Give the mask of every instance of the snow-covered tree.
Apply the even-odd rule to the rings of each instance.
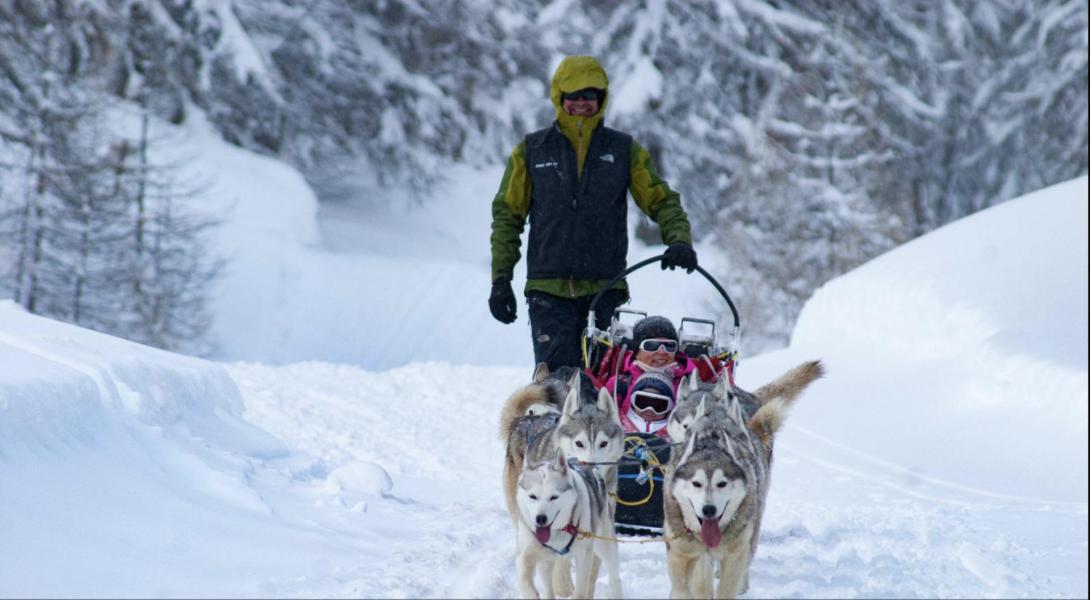
[[[1087,0],[639,0],[631,2],[485,0],[384,0],[380,2],[261,0],[183,3],[170,0],[76,0],[0,3],[0,75],[12,72],[39,88],[42,77],[22,68],[39,60],[16,42],[30,32],[48,30],[71,49],[70,63],[89,89],[142,105],[155,117],[179,124],[200,110],[228,141],[290,162],[303,172],[321,199],[395,203],[420,195],[455,163],[498,164],[524,134],[549,122],[548,86],[551,67],[565,54],[597,55],[611,75],[612,93],[607,124],[632,132],[650,149],[663,176],[681,191],[697,235],[718,245],[729,267],[720,275],[739,299],[752,348],[784,342],[801,302],[821,283],[893,246],[972,212],[1087,171]],[[28,169],[44,133],[40,126],[24,129],[10,125],[33,113],[12,77],[0,77],[0,121],[9,149],[0,156],[9,168]],[[5,196],[25,199],[28,182],[12,177],[3,183]]]
[[[119,100],[101,91],[108,61],[94,53],[110,53],[111,20],[86,18],[81,5],[56,4],[0,7],[0,69],[6,85],[0,85],[0,101],[6,101],[0,128],[4,139],[3,164],[9,183],[0,192],[0,223],[6,272],[0,286],[27,310],[166,348],[201,351],[209,317],[203,305],[207,285],[219,267],[204,251],[203,235],[215,222],[194,216],[183,204],[193,198],[173,180],[171,166],[149,161],[148,102],[142,102],[140,133],[128,139],[116,132],[108,115]]]

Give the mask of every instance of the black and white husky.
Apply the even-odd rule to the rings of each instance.
[[[803,363],[752,394],[730,386],[725,377],[712,390],[702,389],[694,383],[688,389],[688,408],[671,423],[684,443],[682,452],[675,450],[665,471],[664,524],[667,540],[667,563],[671,586],[671,598],[711,597],[714,563],[718,563],[719,578],[715,598],[733,598],[748,589],[748,570],[755,551],[768,488],[774,436],[781,426],[789,406],[811,382],[822,376],[824,369],[819,361]]]

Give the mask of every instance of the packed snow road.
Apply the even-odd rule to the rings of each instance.
[[[359,595],[371,597],[517,597],[514,573],[514,534],[499,488],[504,447],[497,435],[500,405],[529,375],[520,369],[453,366],[443,363],[421,363],[385,372],[371,372],[343,365],[305,363],[279,367],[240,363],[228,367],[243,393],[246,417],[299,452],[314,457],[315,502],[325,511],[344,512],[333,527],[338,535],[367,539],[357,568],[314,569],[309,576],[265,584],[264,591],[277,595]],[[934,479],[863,454],[792,424],[790,418],[778,444],[769,503],[751,575],[750,597],[1028,597],[1085,595],[1086,505],[1004,496]],[[670,594],[662,543],[625,543],[621,548],[624,593],[630,598],[661,598]],[[789,367],[787,356],[747,364],[758,377]],[[823,388],[819,381],[798,402],[822,403]],[[763,382],[740,375],[740,385],[751,388]],[[605,578],[599,580],[598,595],[606,594]]]

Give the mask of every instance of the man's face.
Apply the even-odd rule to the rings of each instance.
[[[591,88],[587,88],[571,93],[567,93],[563,95],[562,102],[562,106],[565,112],[570,115],[580,117],[587,117],[592,116],[598,112],[599,108],[599,95],[602,91]]]

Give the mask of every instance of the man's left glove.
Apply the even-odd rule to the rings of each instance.
[[[511,284],[511,278],[502,276],[494,280],[492,286],[490,296],[488,302],[490,311],[493,317],[502,323],[507,324],[514,322],[517,317],[517,302]]]
[[[683,242],[675,242],[669,246],[665,252],[661,261],[661,268],[664,270],[668,268],[672,270],[677,267],[685,268],[687,273],[692,273],[698,265],[696,253],[690,244]]]

